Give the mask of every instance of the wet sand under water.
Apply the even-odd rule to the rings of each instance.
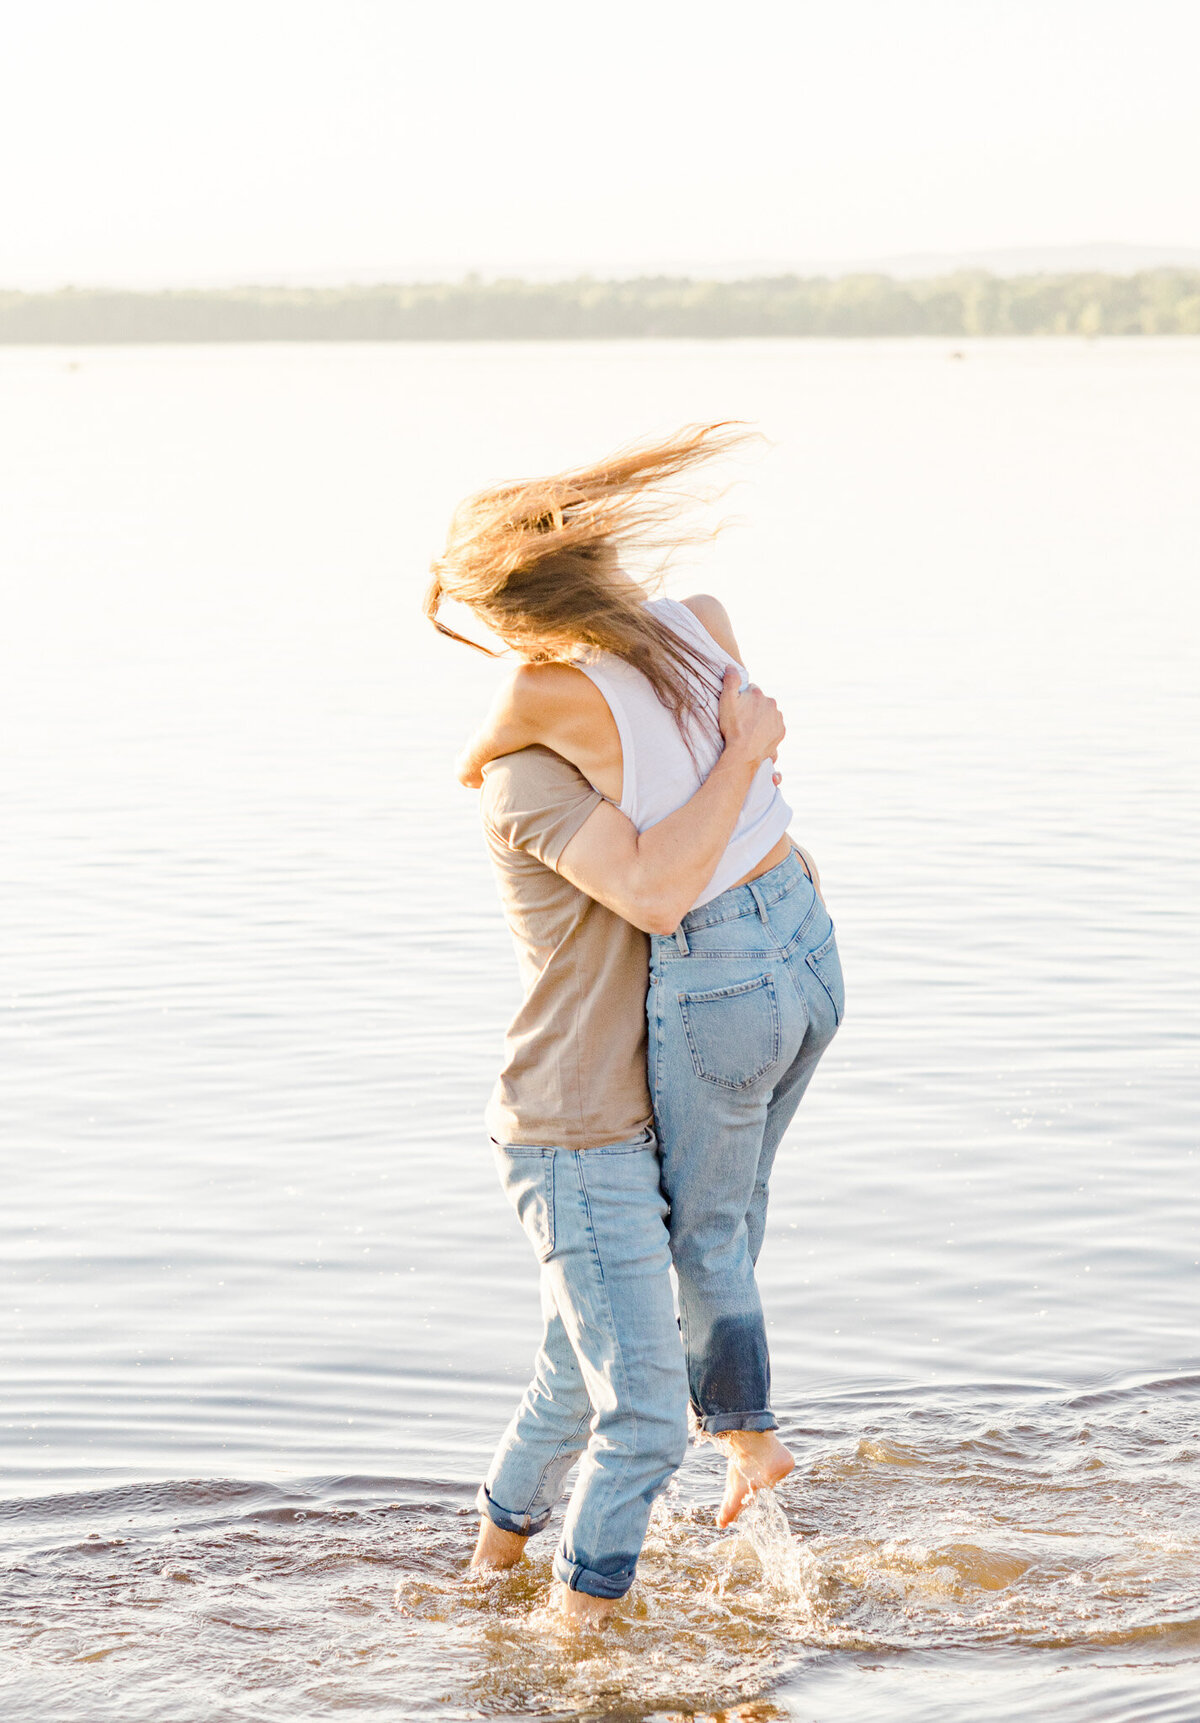
[[[1038,1711],[1062,1723],[1194,1723],[1200,1716],[1200,1055],[1200,696],[1196,680],[1200,342],[970,343],[960,363],[938,342],[2,352],[0,565],[22,572],[0,641],[0,868],[0,1099],[5,1185],[0,1217],[0,1712],[7,1723],[298,1723],[354,1712],[395,1723],[492,1717],[822,1723],[1004,1723]],[[573,1641],[545,1610],[554,1527],[511,1577],[470,1580],[474,1490],[525,1381],[538,1329],[535,1265],[497,1187],[479,1122],[517,982],[469,798],[449,776],[460,731],[490,695],[495,669],[426,634],[417,617],[422,572],[456,495],[477,481],[580,459],[641,429],[709,415],[756,419],[774,440],[733,504],[747,517],[674,586],[726,597],[756,679],[778,696],[790,723],[782,764],[799,834],[821,863],[847,977],[848,1016],[779,1155],[762,1274],[777,1405],[798,1470],[727,1534],[713,1527],[721,1460],[695,1448],[658,1513],[635,1593],[611,1632]]]

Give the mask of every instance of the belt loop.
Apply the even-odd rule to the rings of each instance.
[[[674,938],[676,942],[679,954],[685,956],[689,954],[689,946],[684,928],[683,929],[682,921],[675,931]]]
[[[755,880],[748,882],[748,888],[754,900],[760,919],[765,927],[770,927],[768,908],[763,893]]]

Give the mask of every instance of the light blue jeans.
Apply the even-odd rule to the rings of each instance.
[[[477,1501],[479,1511],[505,1530],[529,1536],[545,1527],[572,1464],[583,1455],[552,1571],[570,1589],[605,1598],[620,1598],[632,1584],[653,1503],[681,1462],[687,1447],[687,1381],[669,1277],[670,1255],[657,1144],[648,1132],[636,1141],[578,1150],[493,1144],[502,1183],[541,1264],[541,1293],[545,1330],[531,1382],[496,1452]]]
[[[675,935],[652,937],[648,1009],[651,1087],[657,1122],[691,1398],[700,1426],[710,1433],[778,1428],[770,1406],[769,1353],[754,1268],[763,1242],[771,1169],[781,1139],[843,1014],[844,986],[832,922],[795,852],[751,884],[733,888],[686,916]]]

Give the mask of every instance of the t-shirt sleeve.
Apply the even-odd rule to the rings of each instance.
[[[510,849],[523,851],[553,869],[570,841],[604,799],[572,764],[542,747],[531,747],[493,762],[485,768],[481,807],[485,827],[491,836]]]

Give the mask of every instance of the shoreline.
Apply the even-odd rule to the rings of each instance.
[[[939,337],[957,339],[1051,336],[1183,336],[1200,334],[1200,270],[1158,269],[1130,275],[1084,274],[996,276],[976,271],[912,281],[876,274],[830,278],[787,275],[709,282],[681,277],[642,277],[624,281],[461,281],[332,288],[243,287],[149,291],[68,287],[46,292],[0,291],[0,345],[238,344],[252,342],[477,342]]]

